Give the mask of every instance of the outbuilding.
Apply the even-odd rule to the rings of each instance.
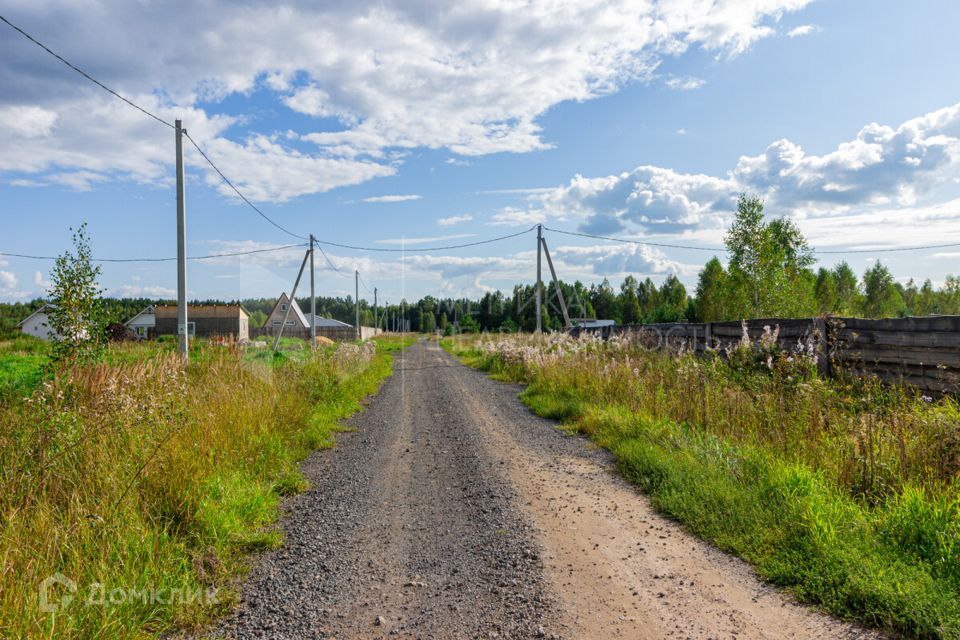
[[[234,338],[238,340],[249,340],[249,314],[240,304],[217,305],[188,305],[187,311],[188,319],[187,331],[189,336],[208,337],[217,336]],[[157,305],[154,309],[156,335],[178,335],[178,307],[174,305]]]

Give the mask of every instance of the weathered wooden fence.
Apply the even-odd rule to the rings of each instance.
[[[316,327],[317,337],[324,337],[336,342],[351,341],[357,338],[355,328],[351,326],[341,327]],[[285,337],[297,338],[309,341],[311,334],[310,328],[304,329],[285,327],[282,334]],[[278,328],[269,326],[251,329],[251,340],[260,337],[274,337]],[[383,332],[382,330],[371,327],[361,326],[361,339],[368,339]]]
[[[745,322],[671,323],[606,327],[597,330],[573,329],[574,335],[584,332],[600,333],[605,337],[632,333],[649,348],[684,348],[698,352],[729,348],[742,340],[745,329],[752,342],[756,342],[765,334],[775,334],[779,347],[789,350],[802,349],[811,350],[817,354],[822,373],[829,374],[837,369],[875,375],[886,382],[905,382],[924,390],[940,392],[960,392],[960,316],[931,316],[873,320],[869,319],[830,317],[807,319],[758,319]]]

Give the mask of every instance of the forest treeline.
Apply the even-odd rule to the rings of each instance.
[[[876,318],[934,314],[960,315],[960,277],[948,276],[942,286],[936,288],[931,281],[899,283],[886,265],[877,260],[859,276],[846,261],[814,270],[816,256],[797,226],[787,218],[766,219],[761,199],[744,194],[739,198],[735,221],[726,235],[727,265],[714,256],[701,268],[695,290],[690,292],[675,275],[668,275],[660,285],[628,275],[617,287],[606,279],[589,287],[580,282],[559,284],[572,318],[614,319],[618,324],[688,321],[714,321],[776,317],[811,317],[823,314]],[[534,285],[516,285],[511,292],[490,292],[478,299],[424,297],[415,302],[402,302],[377,309],[380,327],[398,327],[397,320],[402,318],[411,331],[474,331],[481,330],[528,331],[535,328]],[[174,300],[104,299],[104,310],[109,322],[123,322],[152,303],[174,304]],[[40,299],[22,303],[0,303],[0,338],[16,332],[16,324],[43,304]],[[317,297],[318,315],[354,324],[355,313],[353,297]],[[563,323],[554,282],[545,283],[544,328],[561,330]],[[252,326],[263,325],[277,298],[251,298],[226,302],[242,304],[250,313]],[[374,310],[368,301],[360,300],[361,325],[373,326]],[[304,311],[309,310],[309,298],[297,298]],[[218,300],[199,300],[201,304],[226,303]]]

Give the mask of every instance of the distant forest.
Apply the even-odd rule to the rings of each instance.
[[[743,318],[810,317],[826,314],[875,318],[914,315],[960,315],[960,278],[948,275],[942,287],[934,287],[931,281],[899,283],[880,261],[875,262],[859,277],[846,262],[814,270],[815,256],[797,227],[784,217],[766,221],[761,200],[745,195],[740,197],[735,221],[725,237],[728,259],[726,266],[713,256],[700,271],[696,290],[691,294],[674,274],[667,276],[659,287],[649,278],[626,277],[616,290],[608,280],[587,287],[580,282],[559,284],[572,318],[614,319],[620,325],[658,322],[735,320]],[[428,295],[418,301],[379,309],[379,326],[392,329],[397,318],[406,320],[411,331],[476,331],[480,330],[529,331],[535,329],[534,285],[516,285],[511,293],[491,292],[478,299],[438,299]],[[16,333],[16,324],[43,304],[42,299],[24,303],[0,303],[0,338]],[[317,297],[318,315],[354,324],[355,312],[353,297]],[[108,322],[123,322],[152,303],[174,303],[168,300],[104,299]],[[546,281],[543,327],[555,330],[563,328],[555,283]],[[253,298],[226,302],[242,304],[251,314],[252,326],[263,325],[277,298]],[[361,325],[373,326],[373,308],[366,300],[360,300]],[[309,298],[299,297],[298,302],[306,312],[309,308]],[[221,304],[226,301],[202,300],[191,303]]]

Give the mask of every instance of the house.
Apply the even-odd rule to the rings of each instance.
[[[28,316],[17,325],[23,334],[28,334],[43,340],[59,340],[62,336],[53,329],[50,317],[50,312],[56,308],[53,304],[47,303]],[[78,337],[84,338],[88,335],[85,327],[78,327],[76,332]]]
[[[291,330],[306,330],[310,327],[304,314],[295,299],[291,302],[286,293],[281,293],[280,297],[266,320],[264,327],[270,329],[274,334],[284,321],[286,316],[284,331]]]
[[[231,336],[238,340],[248,340],[250,336],[249,314],[240,304],[228,304],[226,305],[188,305],[188,335],[204,337],[219,336]],[[174,305],[156,305],[154,309],[156,335],[178,335],[178,307]]]
[[[284,333],[291,330],[300,331],[309,331],[311,327],[312,315],[302,311],[295,299],[291,302],[286,293],[282,293],[268,317],[264,327],[274,334],[284,321],[284,317],[286,314],[286,323],[284,327]],[[318,329],[353,329],[353,325],[329,318],[317,316],[316,325]]]
[[[44,340],[55,340],[59,338],[58,334],[52,329],[49,317],[49,312],[53,309],[53,305],[48,303],[39,308],[28,316],[17,325],[21,332],[38,338]]]
[[[143,339],[149,338],[155,336],[156,320],[155,309],[154,305],[149,305],[124,323],[138,338]]]

